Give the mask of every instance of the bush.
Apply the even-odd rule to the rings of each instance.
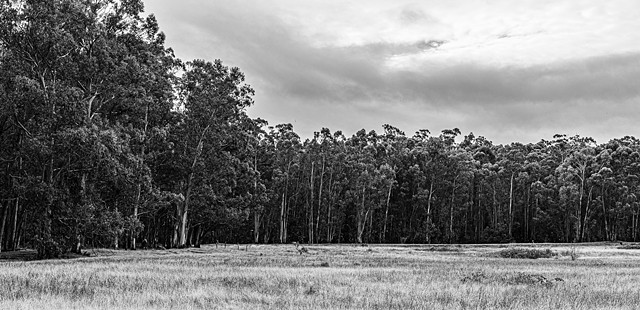
[[[57,242],[51,239],[46,240],[40,240],[37,246],[37,259],[41,259],[60,258],[62,254],[67,252],[64,247]]]
[[[482,232],[481,237],[481,243],[494,243],[496,244],[501,243],[507,243],[515,241],[510,237],[507,226],[503,224],[499,224],[496,228],[487,228]]]
[[[459,252],[463,250],[459,247],[445,246],[433,246],[429,248],[419,249],[415,249],[418,251],[426,251],[445,252]]]
[[[505,258],[527,259],[550,258],[555,256],[558,254],[553,251],[549,249],[541,250],[543,249],[537,249],[515,248],[509,248],[499,251],[499,256]]]
[[[560,278],[549,279],[540,274],[535,274],[520,272],[516,273],[496,274],[487,274],[483,271],[476,271],[462,278],[460,282],[467,283],[475,283],[484,284],[497,283],[511,285],[527,285],[531,286],[540,285],[549,288],[554,286],[559,283],[564,282],[564,279]]]

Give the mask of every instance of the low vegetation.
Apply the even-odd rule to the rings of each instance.
[[[563,279],[558,277],[550,279],[540,274],[534,274],[521,272],[511,273],[505,273],[490,275],[487,274],[483,271],[476,271],[465,277],[460,280],[464,283],[479,283],[483,284],[494,283],[512,285],[539,285],[550,288],[557,284],[564,283]]]
[[[91,251],[92,256],[61,260],[31,261],[0,259],[0,309],[321,309],[635,309],[640,302],[640,296],[637,281],[640,276],[640,253],[616,248],[618,244],[577,245],[582,257],[575,261],[562,254],[549,259],[528,260],[503,258],[493,254],[503,248],[491,245],[453,246],[457,251],[432,251],[431,248],[445,248],[450,246],[408,245],[379,246],[327,245],[306,246],[309,252],[300,254],[294,245],[266,245],[192,248],[171,250],[126,251],[101,250]],[[561,254],[570,249],[571,245],[545,245],[545,249]],[[525,245],[517,245],[517,249],[536,249]]]
[[[640,250],[640,244],[628,244],[626,245],[622,245],[617,248],[621,249],[636,250]]]
[[[549,249],[525,248],[507,248],[499,251],[499,256],[505,258],[529,259],[548,258],[552,258],[558,254]]]

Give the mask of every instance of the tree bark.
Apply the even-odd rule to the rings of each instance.
[[[314,172],[315,162],[312,161],[310,179],[310,199],[309,204],[308,227],[308,240],[309,244],[312,244],[314,240],[314,234],[313,236],[314,228],[313,229],[314,221],[314,205],[313,207],[314,201]]]
[[[6,220],[8,213],[9,206],[9,202],[7,201],[6,205],[3,206],[2,221],[0,225],[0,252],[2,252],[4,243],[4,235]]]
[[[329,202],[327,206],[327,233],[326,242],[330,243],[332,241],[331,228],[332,224],[331,217],[331,211],[333,204],[333,196],[332,192],[333,182],[333,167],[331,167],[331,170],[329,182]]]
[[[140,156],[140,160],[139,164],[138,169],[140,169],[144,162],[145,149],[146,143],[146,135],[148,127],[148,122],[149,106],[147,105],[145,110],[144,127],[142,135],[142,142]],[[133,213],[133,218],[138,221],[138,216],[140,203],[141,199],[141,185],[139,180],[137,185],[136,192],[136,200],[134,204]],[[132,250],[136,250],[137,232],[133,231],[132,234],[131,246]]]
[[[259,239],[260,235],[259,231],[260,227],[260,219],[261,217],[257,210],[254,210],[254,214],[253,229],[254,230],[253,233],[254,240],[253,240],[255,244],[259,243]]]
[[[285,179],[284,190],[282,196],[281,210],[280,219],[280,243],[287,243],[287,217],[288,209],[287,211],[288,189],[289,178],[290,168],[293,161],[289,161],[287,167],[287,171]]]
[[[527,188],[525,193],[526,195],[526,200],[525,204],[523,208],[524,210],[523,215],[524,213],[524,241],[527,242],[529,241],[529,225],[530,207],[530,203],[531,187],[532,183],[531,182],[527,187],[525,182],[525,187]]]
[[[493,206],[492,204],[493,209],[492,226],[495,230],[496,229],[498,225],[498,208],[496,194],[496,181],[494,181],[493,188]]]
[[[178,246],[182,247],[186,246],[186,241],[188,214],[190,205],[191,193],[193,189],[194,185],[194,179],[196,166],[202,152],[203,148],[204,137],[212,124],[208,124],[203,131],[199,139],[191,166],[191,170],[187,179],[187,187],[185,193],[185,199],[182,207],[180,211],[179,217]]]
[[[200,224],[195,227],[195,233],[194,231],[195,237],[195,247],[198,248],[199,248],[201,244],[200,245],[202,234],[201,224]]]
[[[508,227],[509,237],[513,238],[512,230],[513,224],[513,194],[514,178],[514,174],[516,173],[512,173],[510,180],[510,184],[509,205],[509,223]]]
[[[13,220],[12,233],[10,241],[11,241],[11,245],[10,249],[14,251],[16,250],[17,243],[18,223],[18,213],[20,205],[19,204],[19,198],[15,198],[15,205],[14,209]]]
[[[608,222],[608,213],[606,209],[605,198],[606,189],[605,188],[604,182],[603,181],[602,188],[602,205],[604,221],[605,231],[605,236],[607,240],[608,241],[612,241],[610,234]]]
[[[449,243],[452,243],[453,239],[453,213],[455,197],[456,182],[458,177],[457,175],[455,176],[452,188],[452,193],[450,206],[449,233]]]
[[[280,243],[285,243],[286,241],[285,212],[285,193],[283,193],[282,196],[281,208],[280,217]]]
[[[114,249],[117,250],[118,250],[119,246],[119,233],[120,232],[116,231],[114,239]],[[116,215],[118,212],[118,208],[117,201],[116,199],[115,207],[115,211]]]
[[[585,228],[585,227],[589,219],[590,204],[592,196],[592,193],[593,187],[590,187],[589,190],[586,207],[584,214],[584,217],[582,221],[583,225],[581,227],[580,236],[580,240],[584,242]]]
[[[363,185],[362,196],[361,207],[358,209],[357,214],[357,243],[362,243],[362,235],[364,231],[364,226],[366,219],[364,212],[365,206],[365,202],[366,186]]]
[[[581,232],[583,224],[582,221],[583,220],[582,215],[583,211],[582,209],[584,192],[585,174],[586,167],[580,167],[582,168],[580,180],[581,180],[580,186],[579,199],[579,206],[577,212],[578,224],[576,228],[576,238],[578,242],[581,242]]]
[[[260,206],[258,205],[259,201],[257,197],[258,178],[257,161],[257,153],[254,156],[254,181],[253,196],[254,218],[254,243],[259,243],[260,231],[259,232],[260,226]]]
[[[389,186],[389,190],[388,190],[386,202],[385,213],[383,229],[382,239],[385,243],[386,241],[386,237],[387,225],[388,217],[390,202],[391,194],[393,183],[391,182]]]
[[[322,205],[323,180],[323,178],[325,170],[325,156],[323,155],[322,161],[322,165],[320,179],[318,198],[318,207],[316,217],[315,230],[314,235],[316,239],[316,243],[319,242],[319,229],[320,217]]]
[[[433,187],[435,180],[436,179],[432,176],[430,187],[428,200],[427,207],[427,228],[426,235],[427,243],[430,244],[431,242],[431,232],[430,234],[431,226],[431,211],[432,201]]]

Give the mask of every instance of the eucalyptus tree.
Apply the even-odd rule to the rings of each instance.
[[[638,236],[638,217],[640,204],[636,194],[640,188],[640,143],[638,139],[629,136],[618,139],[615,139],[606,144],[607,149],[610,150],[610,157],[609,166],[611,173],[610,183],[607,190],[608,198],[605,202],[609,202],[610,206],[605,209],[608,217],[612,221],[608,221],[611,239],[637,240]]]
[[[595,159],[595,141],[590,138],[583,138],[576,136],[569,139],[571,149],[570,153],[556,170],[556,172],[564,182],[560,190],[564,193],[565,202],[575,212],[572,216],[575,228],[575,232],[574,239],[580,242],[584,234],[585,225],[585,221],[590,203],[592,192],[592,188],[587,179],[594,173],[592,166]]]
[[[187,240],[189,213],[194,195],[197,191],[199,197],[210,195],[223,196],[233,190],[237,180],[227,178],[224,176],[237,174],[235,170],[241,166],[238,156],[244,142],[241,138],[243,123],[248,121],[245,109],[253,103],[253,89],[244,82],[244,74],[236,67],[230,68],[225,66],[218,60],[212,63],[200,60],[187,63],[187,69],[178,84],[180,102],[184,110],[182,119],[176,126],[177,135],[174,143],[179,153],[179,182],[177,190],[184,196],[184,202],[177,206],[177,214],[173,246],[183,247],[188,246]]]
[[[270,128],[265,137],[263,143],[264,151],[263,164],[269,173],[270,177],[266,185],[268,200],[271,206],[273,216],[277,218],[275,222],[278,226],[278,236],[276,240],[281,243],[285,243],[288,241],[289,231],[288,225],[290,212],[291,194],[292,190],[291,185],[291,181],[295,172],[299,166],[299,153],[301,145],[299,136],[295,133],[291,124],[280,124]]]
[[[15,213],[32,214],[23,208],[34,207],[39,216],[28,222],[40,256],[51,256],[57,247],[64,251],[82,237],[79,233],[83,220],[72,218],[107,208],[115,214],[111,219],[119,219],[118,211],[112,209],[114,192],[97,194],[93,190],[104,173],[127,174],[124,170],[113,172],[114,167],[121,167],[135,175],[139,184],[147,184],[148,172],[140,160],[142,152],[131,148],[137,132],[144,133],[151,119],[158,119],[171,108],[170,68],[174,58],[163,45],[164,39],[153,16],[142,17],[143,6],[141,1],[115,1],[109,0],[85,2],[58,0],[45,2],[31,1],[2,1],[0,9],[0,41],[3,72],[2,82],[6,105],[2,110],[6,127],[2,134],[15,151],[11,174],[25,176],[12,182],[13,193],[9,195]],[[29,205],[19,203],[26,193],[19,194],[18,188],[29,188],[32,201]],[[58,225],[60,218],[66,218],[67,213],[71,215],[73,224]],[[69,146],[68,141],[79,141],[81,147],[77,152]],[[128,192],[126,183],[115,182],[118,191]],[[126,207],[137,205],[139,201],[126,199]],[[80,161],[72,162],[72,158],[93,158],[93,161]],[[70,212],[73,208],[83,212]],[[75,228],[61,229],[66,225]]]

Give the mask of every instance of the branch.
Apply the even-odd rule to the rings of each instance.
[[[16,122],[29,137],[31,138],[33,137],[29,130],[26,129],[24,125],[20,122],[16,113],[14,113],[14,119]]]

